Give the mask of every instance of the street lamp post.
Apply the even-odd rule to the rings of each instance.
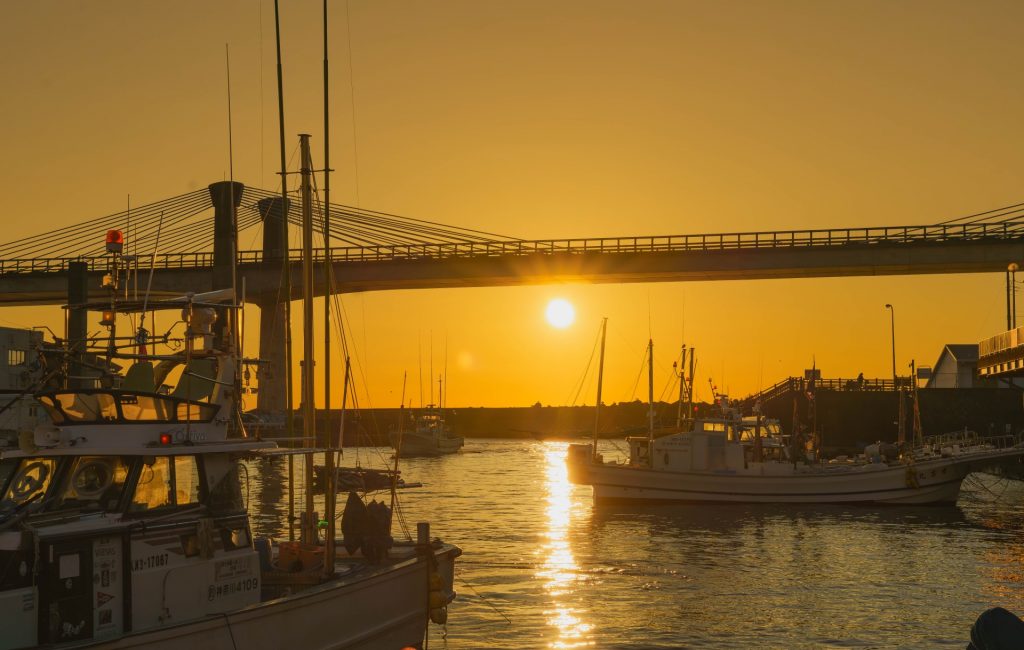
[[[885,304],[885,308],[890,311],[891,321],[891,337],[892,359],[892,370],[894,387],[894,391],[898,391],[897,381],[896,366],[895,343],[894,312],[894,308],[892,304]]]
[[[1009,264],[1007,268],[1007,329],[1011,330],[1016,328],[1016,289],[1015,274],[1019,269],[1018,264],[1014,262]]]

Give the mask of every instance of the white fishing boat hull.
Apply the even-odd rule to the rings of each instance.
[[[148,650],[195,650],[203,648],[240,648],[275,650],[279,648],[299,648],[306,650],[400,648],[422,645],[427,627],[429,602],[429,568],[427,559],[415,557],[395,565],[366,571],[357,571],[350,579],[345,577],[280,598],[221,615],[126,635],[115,640],[69,646],[114,650],[144,647]],[[455,595],[451,589],[455,558],[462,552],[455,547],[446,545],[434,551],[438,571],[449,599]],[[342,562],[338,562],[339,570],[347,566]]]
[[[431,457],[457,453],[464,445],[464,438],[456,436],[446,437],[435,437],[431,434],[422,434],[414,432],[411,433],[403,433],[400,442],[401,447],[400,456],[404,458],[413,457]],[[396,438],[391,444],[397,448],[398,442]]]
[[[700,472],[675,471],[638,466],[596,463],[580,453],[570,456],[570,476],[574,482],[592,485],[596,502],[753,503],[876,503],[905,505],[951,504],[957,502],[962,481],[971,472],[1002,463],[1016,462],[1024,456],[1024,449],[1015,448],[1011,450],[981,451],[960,456],[930,459],[907,465],[900,464],[870,463],[846,466],[798,466],[775,463],[750,463],[743,469]]]

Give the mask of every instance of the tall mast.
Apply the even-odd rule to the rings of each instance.
[[[283,91],[283,80],[279,12],[279,1],[274,0],[275,23],[277,87],[278,92],[280,162],[281,186],[281,222],[275,226],[281,228],[283,253],[282,270],[283,276],[284,302],[285,370],[285,406],[286,434],[289,439],[294,438],[294,429],[292,409],[293,395],[291,321],[291,282],[288,237],[288,212],[287,169]],[[289,528],[289,539],[294,541],[294,457],[289,456],[288,465],[289,492],[288,496]]]
[[[653,464],[653,458],[651,454],[654,435],[654,410],[653,406],[654,384],[653,351],[653,339],[649,339],[648,354],[649,397],[648,402],[649,407],[648,414],[648,461]]]
[[[312,164],[308,134],[300,134],[302,219],[302,241],[303,341],[302,386],[303,392],[302,396],[304,439],[316,442],[314,390],[313,308],[313,271],[312,248],[313,233],[312,226],[312,190],[311,186]],[[313,459],[311,453],[305,454],[305,480],[306,496],[305,509],[306,541],[313,542],[316,524],[313,520]]]
[[[329,125],[328,39],[327,0],[323,0],[323,57],[324,113],[324,205],[323,221],[324,259],[324,407],[325,418],[324,435],[326,445],[325,462],[325,507],[327,524],[325,546],[324,576],[330,577],[334,574],[335,554],[335,526],[336,496],[335,447],[332,434],[330,410],[331,406],[331,349],[331,277],[330,204]]]
[[[330,203],[329,122],[328,27],[327,0],[323,0],[323,59],[324,113],[324,212],[323,216],[324,258],[324,378],[324,394],[325,428],[326,436],[330,438],[331,424],[330,410],[331,406],[331,329],[332,268],[331,264]],[[333,447],[328,441],[328,449]],[[333,523],[333,516],[328,521]]]
[[[681,357],[678,376],[679,382],[679,390],[677,404],[677,417],[676,428],[681,430],[682,426],[683,403],[685,387],[686,346],[685,342],[682,346]]]
[[[592,457],[595,461],[598,455],[597,449],[600,417],[600,411],[602,399],[603,377],[607,320],[607,316],[602,319],[601,334],[601,339],[599,361],[599,369],[595,410],[595,421],[593,434]]]
[[[694,394],[693,390],[695,369],[695,348],[691,348],[689,356],[689,378],[687,390],[688,405],[687,406],[687,421],[692,421],[694,414]]]

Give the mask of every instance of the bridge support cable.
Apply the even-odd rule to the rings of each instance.
[[[127,223],[127,211],[62,228],[43,234],[0,245],[0,258],[28,258],[43,254],[49,257],[73,257],[105,254],[103,234],[106,230],[123,228]],[[210,208],[209,201],[203,196],[204,192],[196,192],[145,206],[136,207],[131,213],[133,230],[146,232],[150,226],[154,226],[162,212],[180,219],[188,218]],[[148,238],[145,234],[139,240]]]

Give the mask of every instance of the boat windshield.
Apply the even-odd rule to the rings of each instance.
[[[145,513],[151,511],[198,504],[200,500],[200,478],[196,456],[163,456],[149,458],[144,460],[138,482],[128,510],[133,513]]]
[[[26,458],[20,460],[9,481],[0,500],[0,509],[7,510],[19,507],[31,501],[36,501],[42,498],[45,494],[54,476],[58,460],[51,458]]]
[[[212,420],[217,411],[216,405],[168,396],[132,392],[91,390],[89,391],[59,392],[38,396],[38,400],[47,410],[55,424],[126,422],[136,423],[155,422],[206,422]]]
[[[75,459],[69,473],[67,480],[54,509],[68,509],[72,508],[99,509],[106,511],[117,511],[131,464],[124,457],[100,456],[83,456]]]

